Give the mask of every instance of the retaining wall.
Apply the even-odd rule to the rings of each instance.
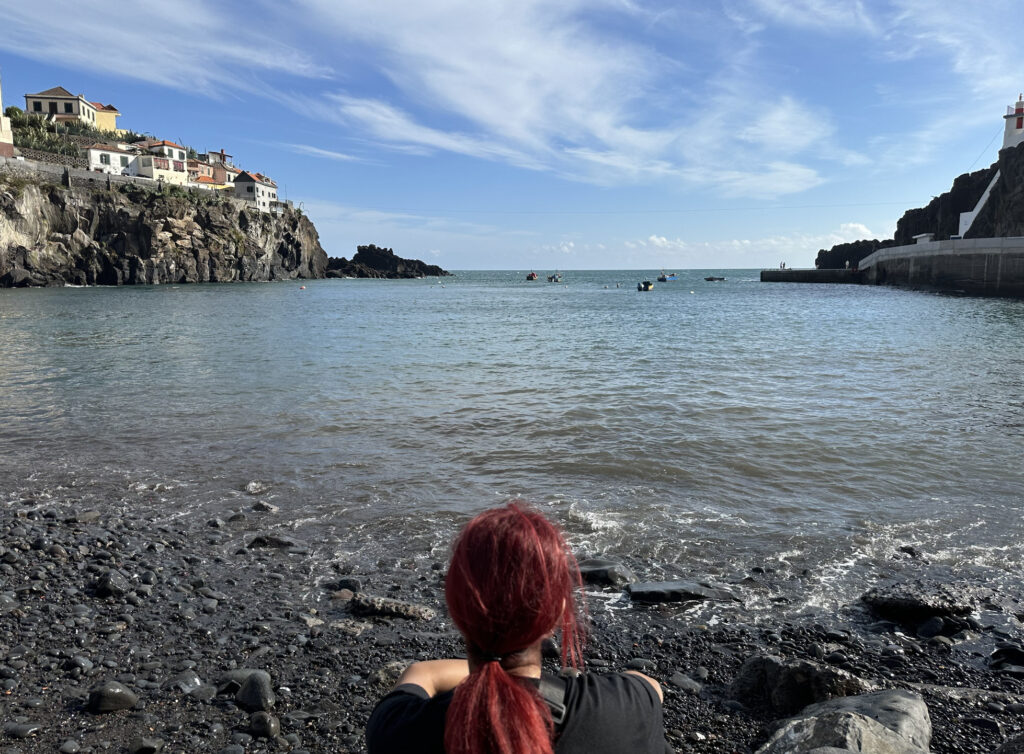
[[[835,283],[854,284],[862,282],[860,271],[853,269],[763,269],[760,274],[760,281],[765,282],[825,283]]]
[[[954,239],[881,249],[860,261],[860,269],[863,273],[863,282],[870,284],[883,284],[982,295],[1024,297],[1024,236],[1010,238]]]

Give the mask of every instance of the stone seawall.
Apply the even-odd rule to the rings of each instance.
[[[849,269],[766,269],[761,271],[760,276],[762,282],[827,283],[834,283],[853,284],[862,282],[860,271]]]
[[[882,249],[863,259],[859,265],[866,284],[882,284],[969,294],[1014,297],[1024,297],[1024,237],[1004,238],[955,239]]]

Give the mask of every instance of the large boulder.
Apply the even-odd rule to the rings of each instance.
[[[757,754],[804,754],[830,752],[869,752],[873,754],[928,754],[932,731],[929,713],[921,695],[903,690],[886,690],[858,696],[835,699],[808,707],[800,714],[783,722],[764,745],[757,750]]]
[[[873,588],[862,596],[862,601],[878,616],[896,621],[905,625],[916,626],[934,616],[949,617],[968,615],[981,600],[991,597],[991,591],[972,586],[940,583],[932,583],[917,580],[906,583],[900,583]]]
[[[591,558],[580,561],[578,565],[583,581],[589,584],[605,585],[620,588],[637,581],[636,577],[629,567],[615,561],[602,558]]]
[[[709,582],[680,581],[644,582],[631,583],[628,587],[631,599],[636,602],[656,603],[663,602],[712,601],[739,601],[739,597],[730,589],[723,585]]]
[[[746,659],[726,691],[728,697],[750,707],[766,707],[780,714],[791,714],[810,704],[835,698],[862,694],[873,689],[872,685],[845,671],[805,660],[785,662],[781,658],[770,655],[757,655]]]

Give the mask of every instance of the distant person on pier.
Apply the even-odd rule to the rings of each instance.
[[[635,671],[598,675],[555,676],[542,671],[541,643],[560,629],[563,665],[580,666],[582,633],[574,596],[581,583],[575,560],[560,533],[541,513],[517,503],[480,513],[465,526],[455,543],[445,586],[449,614],[465,640],[467,659],[445,659],[414,663],[405,670],[393,690],[376,705],[365,732],[370,754],[426,753],[431,754],[662,754],[670,750],[664,738],[661,688],[657,681]]]

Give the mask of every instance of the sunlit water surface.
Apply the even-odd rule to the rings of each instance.
[[[563,284],[526,283],[523,272],[463,272],[452,278],[405,281],[326,280],[290,283],[0,291],[0,505],[53,501],[144,512],[158,522],[203,521],[253,504],[244,486],[255,480],[260,498],[282,508],[273,525],[311,544],[318,559],[369,568],[383,556],[442,560],[454,529],[472,512],[520,496],[560,519],[577,551],[624,557],[646,578],[697,577],[736,582],[757,565],[793,582],[791,594],[761,606],[765,610],[827,610],[855,598],[904,544],[924,552],[935,567],[1013,581],[1024,551],[1020,490],[1024,487],[1024,302],[943,296],[874,287],[761,284],[755,271],[720,271],[726,282],[704,282],[709,271],[691,271],[644,294],[635,287],[649,272],[567,272]]]

